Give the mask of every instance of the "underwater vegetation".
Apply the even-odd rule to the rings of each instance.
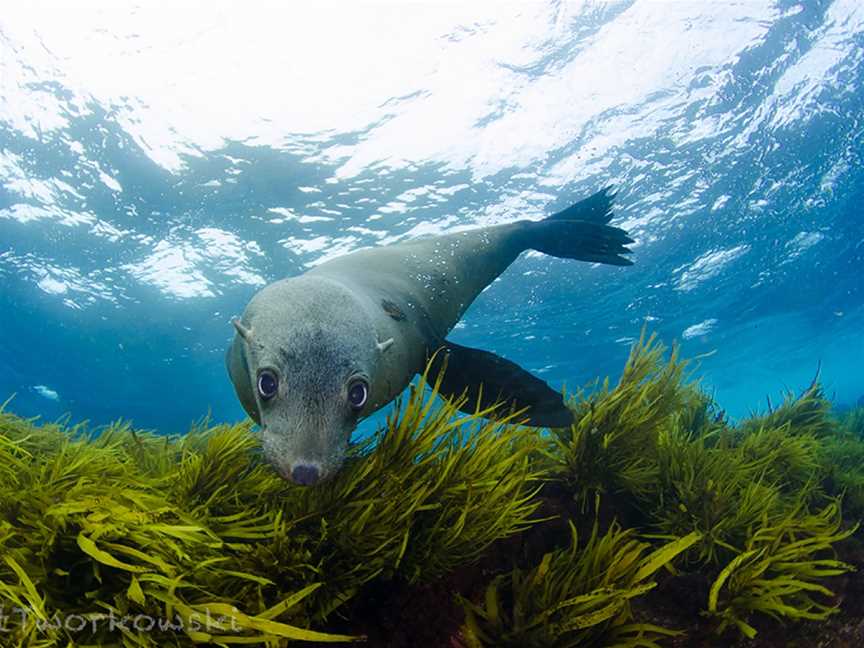
[[[181,437],[160,436],[119,422],[101,430],[23,419],[0,409],[0,643],[5,647],[251,645],[255,646],[320,645],[361,641],[380,646],[538,647],[687,645],[689,632],[705,645],[755,638],[769,624],[825,623],[840,610],[837,589],[854,571],[857,524],[864,511],[864,412],[856,409],[836,419],[818,383],[767,412],[731,423],[691,378],[687,362],[645,335],[633,347],[619,382],[604,381],[567,397],[576,422],[567,429],[539,430],[519,426],[518,412],[489,421],[489,409],[462,415],[463,402],[436,397],[440,377],[425,375],[399,402],[376,436],[354,446],[341,473],[314,489],[287,484],[263,460],[252,424],[210,425],[206,420]],[[689,603],[671,617],[665,599],[677,590]]]

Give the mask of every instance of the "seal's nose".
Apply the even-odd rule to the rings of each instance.
[[[294,467],[291,473],[291,479],[295,484],[307,486],[313,485],[320,479],[320,473],[318,468],[314,466],[299,464]]]

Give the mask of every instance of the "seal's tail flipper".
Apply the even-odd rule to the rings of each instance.
[[[539,427],[568,427],[573,421],[573,415],[565,404],[561,393],[554,390],[543,380],[533,375],[515,363],[488,351],[466,347],[444,340],[443,351],[433,357],[431,370],[436,373],[444,370],[438,393],[446,397],[468,397],[460,410],[470,414],[478,409],[485,409],[497,404],[503,405],[495,414],[506,415],[509,411],[527,409],[523,415],[519,415],[516,420],[523,420],[529,425]]]
[[[527,223],[528,237],[525,246],[551,256],[615,265],[632,265],[633,261],[621,255],[632,253],[626,246],[634,242],[623,229],[607,225],[612,215],[611,207],[614,194],[608,187],[587,198],[541,221]]]
[[[600,224],[608,224],[612,216],[612,205],[616,194],[612,191],[612,187],[608,186],[587,198],[582,200],[567,208],[551,215],[545,220],[574,221],[582,221]]]

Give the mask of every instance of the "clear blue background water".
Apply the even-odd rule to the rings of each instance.
[[[243,417],[224,369],[223,352],[232,333],[229,321],[261,286],[351,250],[467,227],[540,217],[612,182],[619,189],[615,220],[637,238],[634,267],[613,269],[525,254],[475,302],[453,338],[512,358],[559,388],[619,374],[629,346],[646,324],[666,341],[681,340],[684,355],[701,356],[697,373],[727,411],[738,417],[809,383],[821,362],[823,382],[839,403],[854,403],[864,392],[864,213],[864,9],[859,0],[788,2],[653,2],[634,0],[602,3],[328,4],[280,9],[257,4],[193,3],[169,10],[150,4],[90,3],[87,9],[21,2],[0,14],[0,392],[14,412],[52,419],[65,413],[100,424],[121,417],[166,432],[182,431],[209,410],[217,421]]]

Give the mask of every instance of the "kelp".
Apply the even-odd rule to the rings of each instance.
[[[820,450],[820,463],[822,467],[823,487],[827,493],[843,497],[844,512],[852,520],[861,520],[864,516],[864,408],[858,408],[849,412],[839,420],[839,428],[836,434],[823,438]]]
[[[575,421],[571,427],[553,430],[557,446],[554,452],[556,477],[563,481],[583,508],[594,500],[596,494],[620,493],[637,494],[649,490],[658,477],[656,462],[652,460],[658,432],[672,419],[699,399],[698,391],[684,384],[686,362],[679,360],[677,348],[673,348],[667,363],[661,363],[665,347],[643,331],[638,343],[634,344],[617,386],[610,388],[608,378],[593,392],[579,391],[571,397],[569,402]]]
[[[0,411],[0,510],[4,513],[0,534],[0,602],[27,612],[12,636],[24,643],[40,640],[110,642],[131,646],[250,643],[274,645],[281,640],[349,641],[358,637],[308,630],[312,622],[320,623],[374,579],[400,578],[410,583],[431,579],[478,558],[495,540],[517,533],[529,525],[540,501],[533,497],[542,473],[529,458],[543,442],[535,435],[507,435],[507,420],[493,422],[476,415],[456,416],[460,401],[436,403],[436,384],[426,389],[425,377],[396,408],[378,437],[354,449],[343,472],[320,488],[306,489],[286,484],[262,461],[248,424],[199,426],[183,437],[167,438],[135,431],[122,423],[111,426],[97,436],[52,425],[39,427]],[[51,618],[87,620],[78,633],[50,622]],[[145,630],[115,620],[132,618],[154,626]]]
[[[787,422],[779,429],[759,428],[742,435],[723,432],[715,438],[694,435],[673,425],[659,435],[656,456],[660,467],[656,488],[640,498],[641,505],[649,514],[652,526],[665,534],[679,534],[694,530],[702,534],[697,561],[718,564],[740,550],[756,525],[764,518],[774,519],[785,515],[789,507],[805,502],[818,505],[826,500],[821,485],[821,444],[811,433],[789,434]]]
[[[187,435],[165,437],[121,422],[93,431],[65,420],[41,424],[0,410],[0,611],[5,617],[3,646],[96,645],[134,647],[244,644],[274,647],[298,641],[345,642],[360,639],[367,620],[354,617],[367,592],[431,591],[454,578],[466,619],[461,638],[450,636],[452,645],[657,646],[674,631],[633,611],[632,600],[650,612],[657,570],[666,567],[665,579],[696,577],[714,585],[702,606],[707,621],[720,633],[732,629],[751,637],[762,617],[821,619],[832,613],[831,578],[851,568],[833,554],[864,513],[864,441],[854,412],[836,420],[818,384],[735,425],[689,377],[686,361],[643,332],[614,387],[608,381],[568,397],[576,421],[568,428],[545,431],[518,426],[518,415],[490,409],[464,414],[465,401],[438,399],[438,379],[427,374],[402,398],[376,434],[351,447],[343,469],[331,480],[313,488],[296,487],[282,480],[262,458],[258,435],[249,421],[232,425],[198,422]]]
[[[257,577],[253,574],[235,574],[227,568],[231,551],[226,539],[163,494],[170,480],[164,477],[146,479],[136,472],[134,462],[123,450],[115,430],[100,443],[91,443],[86,437],[57,439],[52,452],[34,456],[22,447],[33,442],[37,429],[17,442],[7,439],[4,455],[18,459],[15,483],[4,482],[0,495],[5,515],[0,543],[4,562],[0,564],[0,602],[14,610],[19,622],[5,636],[26,646],[36,641],[112,643],[127,646],[185,645],[192,642],[232,643],[238,641],[276,642],[279,638],[312,641],[347,641],[352,637],[324,634],[278,620],[321,584],[300,588],[263,609],[243,612],[247,602],[227,596],[229,581]]]
[[[384,429],[360,447],[337,478],[314,489],[292,489],[295,499],[282,505],[287,517],[289,508],[295,518],[293,533],[319,533],[316,554],[329,565],[330,587],[341,600],[353,596],[358,586],[374,578],[397,578],[412,583],[427,582],[480,557],[493,541],[514,535],[532,524],[532,516],[541,502],[534,496],[544,472],[530,459],[545,442],[535,434],[513,434],[505,419],[497,422],[479,418],[483,411],[467,416],[457,414],[463,399],[436,403],[437,382],[425,395],[423,381],[411,388],[407,399],[399,400]]]
[[[625,647],[656,646],[656,639],[680,633],[653,624],[633,622],[630,600],[644,595],[656,586],[653,574],[698,540],[698,534],[690,534],[650,551],[650,545],[637,540],[632,532],[614,524],[601,536],[596,523],[588,542],[580,547],[577,530],[571,522],[571,542],[569,547],[545,554],[537,565],[527,570],[516,568],[509,574],[499,576],[488,585],[482,606],[461,598],[466,614],[466,623],[463,633],[468,648],[500,647],[505,648],[570,648],[601,644]]]
[[[816,494],[814,490],[821,469],[820,454],[823,444],[812,431],[797,431],[791,434],[791,424],[787,422],[776,428],[757,427],[741,437],[736,449],[744,461],[764,463],[764,479],[780,488],[783,492],[792,495],[803,493]]]
[[[718,633],[730,626],[737,627],[748,639],[756,636],[756,630],[749,622],[750,615],[758,613],[780,618],[823,620],[838,610],[828,602],[833,595],[832,591],[820,583],[823,579],[848,572],[853,567],[835,558],[833,544],[850,536],[858,526],[841,531],[842,518],[836,501],[814,515],[794,510],[777,522],[764,521],[748,538],[742,552],[721,570],[710,589],[707,614],[718,622]],[[823,603],[816,599],[821,596]]]
[[[836,431],[836,421],[830,416],[831,408],[831,403],[826,397],[820,384],[815,380],[798,396],[791,392],[787,392],[782,403],[775,408],[771,404],[769,399],[769,411],[761,415],[754,415],[743,421],[740,426],[740,431],[745,434],[751,431],[761,428],[778,428],[786,426],[789,434],[808,433],[818,437],[833,435]]]
[[[674,348],[664,360],[665,348],[644,335],[632,350],[619,384],[610,390],[607,382],[594,393],[579,393],[570,401],[577,420],[570,430],[555,430],[559,463],[556,474],[577,502],[587,503],[594,493],[611,493],[628,504],[628,521],[638,524],[657,539],[668,539],[694,533],[700,538],[684,555],[685,568],[711,574],[715,582],[731,563],[740,569],[757,560],[770,562],[787,550],[765,540],[773,528],[783,538],[811,531],[829,547],[848,536],[847,532],[823,530],[814,523],[830,510],[838,521],[836,498],[844,496],[854,514],[864,509],[864,444],[839,426],[819,385],[814,382],[798,397],[788,394],[780,406],[732,425],[706,395],[687,382],[686,367]],[[797,572],[795,593],[772,591],[783,600],[782,615],[788,618],[805,618],[823,609],[800,592],[821,591],[823,579],[850,569],[839,561],[829,569]],[[772,616],[742,589],[735,603],[723,608],[728,618],[746,619],[745,611]],[[717,624],[721,632],[732,626],[745,630],[751,626],[731,621]],[[713,600],[712,619],[718,614],[717,599]],[[735,577],[736,588],[743,582],[742,577]],[[632,516],[634,506],[642,515]]]
[[[723,556],[737,551],[747,537],[753,525],[775,506],[780,496],[777,486],[766,479],[766,471],[771,458],[767,456],[751,459],[736,450],[708,445],[700,438],[692,438],[687,434],[674,428],[661,434],[657,444],[658,479],[653,490],[640,496],[640,505],[647,514],[649,525],[662,535],[676,535],[697,531],[701,539],[694,549],[692,560],[698,563],[718,563]]]
[[[841,434],[849,437],[864,441],[864,407],[860,406],[849,410],[839,417],[840,430]]]

